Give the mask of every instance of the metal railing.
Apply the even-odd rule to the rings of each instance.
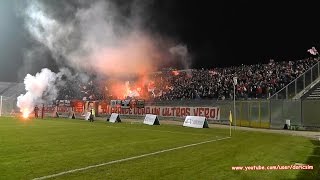
[[[268,98],[271,99],[297,99],[299,98],[309,89],[317,82],[319,82],[315,80],[320,80],[320,63],[319,61],[311,67],[309,69],[299,76],[294,80],[285,86],[270,97]]]

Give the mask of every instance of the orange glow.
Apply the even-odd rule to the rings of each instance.
[[[23,118],[27,119],[29,117],[30,111],[28,109],[24,109],[23,108],[22,113]]]
[[[147,74],[136,74],[135,78],[137,78],[133,81],[126,81],[114,79],[106,81],[108,91],[105,92],[113,96],[112,97],[112,98],[117,99],[121,99],[129,97],[134,97],[145,98],[149,95],[147,90],[150,79],[149,81]]]
[[[175,70],[171,72],[174,73],[172,74],[176,76],[179,75],[179,71]]]
[[[131,94],[132,92],[129,85],[130,85],[129,82],[126,82],[125,85],[125,93],[123,98],[125,98]]]
[[[160,62],[163,54],[159,53],[159,49],[152,38],[146,35],[142,34],[131,34],[130,37],[123,39],[119,44],[119,46],[113,47],[108,47],[97,51],[93,53],[91,57],[95,63],[92,64],[95,69],[100,73],[107,75],[107,76],[116,78],[123,75],[142,75],[156,70],[156,62]]]
[[[108,94],[109,92],[111,96],[112,95],[114,99],[122,99],[125,95],[126,94],[126,90],[125,83],[121,82],[117,82],[116,80],[114,81],[112,81],[108,82]]]

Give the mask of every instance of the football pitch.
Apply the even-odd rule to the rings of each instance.
[[[125,122],[119,123],[112,123],[101,121],[90,122],[82,120],[66,119],[44,119],[37,120],[33,119],[25,120],[17,118],[10,118],[0,117],[0,179],[130,179],[315,179],[319,178],[320,152],[320,141],[302,137],[279,134],[260,132],[237,130],[232,132],[232,137],[229,136],[229,128],[209,128],[199,129],[183,127],[179,125],[162,124],[157,126],[151,126],[140,123]],[[283,166],[300,165],[313,165],[313,169],[306,170],[288,169],[281,169]],[[253,166],[259,167],[276,166],[280,169],[268,170],[244,168]],[[232,167],[243,167],[243,170],[232,170]]]

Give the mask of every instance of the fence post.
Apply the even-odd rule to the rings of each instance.
[[[305,89],[305,74],[304,72],[303,79],[303,89]]]
[[[295,97],[297,94],[297,80],[295,80]]]
[[[318,69],[318,78],[320,75],[319,62],[317,63]]]
[[[1,95],[0,98],[0,118],[2,115],[2,100],[3,100]]]
[[[310,85],[313,81],[313,69],[311,67],[311,80]]]
[[[261,127],[261,100],[259,100],[259,119],[260,129]]]
[[[233,83],[234,92],[233,97],[233,101],[234,115],[234,119],[235,123],[234,130],[235,130],[237,125],[237,121],[235,120],[237,120],[236,115],[236,105],[235,92],[236,90],[235,83]]]
[[[305,126],[303,124],[303,106],[302,108],[303,104],[302,99],[300,99],[300,118],[301,126]]]
[[[273,127],[271,126],[272,120],[272,109],[271,105],[272,107],[271,103],[272,101],[270,98],[269,102],[268,107],[269,105],[269,128]]]

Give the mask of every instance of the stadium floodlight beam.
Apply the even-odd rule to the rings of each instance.
[[[236,121],[236,105],[235,94],[237,82],[237,78],[235,75],[233,78],[234,95],[233,97],[234,103],[233,101],[234,114],[234,118],[235,124],[234,129],[235,129],[237,124]]]

